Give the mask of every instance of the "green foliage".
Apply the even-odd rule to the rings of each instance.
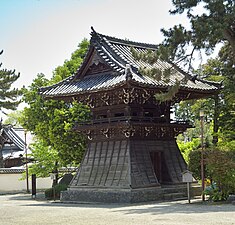
[[[85,145],[85,140],[83,136],[73,131],[73,128],[77,122],[87,120],[89,117],[89,111],[88,107],[76,102],[68,103],[61,101],[50,100],[46,101],[36,93],[34,87],[30,90],[25,90],[25,96],[29,99],[33,99],[34,95],[36,100],[32,101],[28,100],[30,107],[23,110],[23,114],[20,120],[23,127],[32,132],[37,137],[36,142],[37,144],[32,145],[32,155],[36,161],[32,167],[33,171],[38,176],[45,176],[49,173],[63,166],[76,164],[77,166],[81,161]],[[39,76],[36,81],[41,78]]]
[[[13,112],[7,114],[7,118],[5,119],[3,123],[6,124],[10,124],[14,126],[15,127],[19,127],[17,128],[21,127],[20,122],[19,124],[19,119],[22,115],[22,112],[18,110],[14,111],[11,111]]]
[[[235,155],[234,152],[229,152],[219,149],[213,148],[215,149],[211,149],[206,159],[206,163],[209,175],[216,184],[219,190],[224,196],[228,196],[229,193],[235,193],[235,163],[234,159]]]
[[[55,196],[55,199],[60,199],[60,195],[61,191],[63,191],[67,190],[68,186],[65,184],[58,184],[53,187],[46,190],[45,191],[45,197],[48,199],[53,199]]]
[[[175,107],[176,111],[175,115],[177,120],[189,120],[192,124],[196,127],[190,131],[189,130],[184,134],[191,140],[195,137],[199,136],[200,132],[199,113],[200,109],[204,109],[205,119],[205,129],[204,135],[206,136],[206,140],[207,146],[211,145],[211,140],[215,144],[225,143],[235,139],[235,75],[234,77],[235,71],[231,57],[231,50],[228,45],[226,45],[220,49],[219,56],[214,59],[210,59],[206,64],[202,65],[201,70],[196,71],[199,75],[203,74],[206,79],[213,81],[223,81],[223,87],[220,94],[211,98],[200,100],[194,100],[181,102]],[[209,129],[208,124],[212,124]]]
[[[230,140],[234,140],[235,138],[235,69],[233,60],[231,50],[228,45],[226,45],[220,50],[219,55],[215,60],[218,66],[212,67],[214,69],[219,70],[223,77],[223,88],[221,93],[221,97],[220,112],[219,124],[221,128],[221,137]]]
[[[218,144],[218,148],[222,149],[226,151],[231,152],[231,154],[235,154],[235,140],[230,140],[232,141],[223,142],[219,142]],[[234,159],[235,161],[235,158]]]
[[[87,51],[87,49],[89,45],[89,43],[87,39],[83,39],[83,41],[78,45],[78,49],[72,53],[70,60],[66,60],[62,66],[59,66],[54,70],[52,79],[51,79],[50,83],[53,84],[57,83],[66,78],[72,75],[77,71],[83,60]]]
[[[193,175],[197,180],[201,180],[201,149],[194,149],[194,150],[189,152],[188,159],[188,166],[189,170],[193,173]],[[208,178],[207,170],[205,164],[205,177]],[[205,159],[208,153],[206,149],[204,152]]]
[[[208,199],[210,201],[216,202],[220,201],[224,201],[227,200],[228,196],[229,196],[228,193],[225,193],[219,190],[220,189],[215,186],[217,185],[211,185],[211,186],[206,188],[204,192],[204,194],[209,196]]]
[[[193,128],[189,128],[182,134],[178,135],[177,140],[177,142],[182,153],[185,154],[184,152],[189,152],[185,155],[186,157],[185,159],[187,162],[188,158],[188,154],[190,151],[198,149],[200,146],[201,148],[201,138],[200,140],[201,132],[200,121],[197,119],[196,118],[194,124],[193,122],[194,127]],[[212,146],[212,123],[210,122],[204,122],[204,146],[208,148],[208,147]],[[184,121],[187,121],[187,117],[186,116]]]
[[[168,59],[164,59],[163,58],[162,54],[159,50],[152,51],[154,50],[149,50],[144,52],[132,47],[131,50],[131,52],[133,56],[136,60],[146,62],[144,63],[148,63],[151,65],[155,65],[153,64],[158,63],[159,59],[163,59],[163,60],[168,61]],[[170,75],[174,72],[175,72],[175,70],[173,66],[169,66],[169,68],[161,69],[157,68],[153,68],[149,69],[145,67],[141,67],[138,69],[141,74],[149,76],[154,78],[157,80],[165,79],[165,82],[169,82]]]
[[[193,150],[195,151],[190,151],[188,157],[188,165],[189,169],[193,174],[194,177],[198,180],[202,179],[201,178],[201,169],[200,165],[201,161],[201,151],[197,150]]]
[[[16,88],[12,88],[13,83],[19,78],[20,74],[15,74],[15,70],[11,70],[3,69],[0,68],[0,105],[0,110],[7,109],[15,110],[20,102],[20,101],[16,99],[20,96],[20,91]],[[2,51],[1,50],[0,55],[4,52]],[[2,64],[0,64],[0,66],[1,68]]]
[[[199,138],[194,138],[193,140],[189,142],[190,141],[184,142],[186,141],[178,140],[177,143],[179,148],[186,162],[189,163],[189,155],[191,151],[198,149],[199,145],[200,147],[200,142]]]
[[[186,28],[180,24],[176,25],[169,29],[160,29],[165,37],[162,43],[158,45],[157,51],[150,51],[146,53],[139,53],[132,48],[132,53],[135,58],[152,64],[156,63],[160,59],[164,61],[169,61],[173,62],[178,66],[184,67],[185,71],[188,66],[187,72],[195,73],[193,67],[193,63],[196,59],[198,62],[198,56],[202,57],[202,50],[208,55],[212,53],[217,45],[225,42],[230,49],[230,63],[235,63],[235,2],[230,0],[218,0],[214,1],[202,0],[172,0],[174,9],[169,11],[172,14],[181,14],[186,13],[190,27]],[[141,73],[160,79],[164,79],[161,76],[161,72],[142,68]],[[167,94],[158,95],[161,101],[164,100],[166,101],[173,97],[177,91],[177,87]],[[232,74],[234,81],[234,70],[233,73],[226,73],[228,74]],[[187,76],[186,78],[183,82],[187,82]],[[232,96],[234,100],[234,95]]]
[[[200,110],[203,110],[205,115],[205,121],[208,122],[213,120],[214,114],[214,102],[213,98],[207,98],[209,99],[191,100],[187,100],[183,101],[178,104],[175,105],[175,116],[177,120],[188,121],[196,127],[199,125],[200,116],[199,114]]]
[[[34,160],[33,165],[32,163],[29,167],[29,175],[33,174],[37,174],[37,177],[48,177],[52,171],[54,171],[61,165],[56,162],[60,161],[58,154],[58,151],[57,151],[50,146],[47,146],[46,143],[44,143],[42,139],[38,139],[35,143],[31,144],[30,149],[31,147],[32,154],[29,155],[30,158],[31,156]]]
[[[32,155],[35,161],[29,169],[30,173],[34,173],[38,176],[48,176],[51,172],[60,170],[58,168],[75,165],[79,165],[82,158],[85,147],[85,140],[83,136],[73,130],[77,122],[80,122],[86,120],[90,117],[90,112],[88,107],[76,102],[65,102],[61,100],[46,100],[40,95],[38,93],[39,88],[53,84],[69,76],[74,73],[81,63],[87,49],[88,44],[87,40],[83,40],[78,49],[72,55],[70,60],[65,61],[64,65],[56,68],[51,80],[46,79],[43,74],[38,74],[29,87],[23,89],[23,100],[29,105],[23,111],[20,120],[22,126],[33,133],[36,137],[36,143],[31,146],[32,150]]]
[[[155,94],[155,98],[159,101],[162,102],[171,100],[174,96],[175,98],[175,96],[178,91],[180,86],[180,82],[176,81],[175,85],[170,88],[164,93]]]
[[[235,180],[235,176],[234,172],[235,168],[235,153],[235,144],[234,140],[235,136],[235,107],[235,81],[234,76],[235,72],[232,60],[231,48],[226,44],[220,51],[217,58],[208,60],[197,73],[201,74],[209,80],[215,81],[219,81],[223,80],[223,89],[221,90],[221,94],[211,99],[207,99],[194,101],[181,102],[176,108],[176,118],[180,120],[189,120],[194,123],[195,128],[187,130],[184,135],[184,139],[191,140],[200,136],[200,131],[199,110],[204,108],[205,115],[204,130],[205,146],[211,148],[205,150],[205,174],[207,179],[213,180],[216,184],[216,188],[210,189],[207,193],[212,201],[224,200],[230,192],[234,193]],[[187,147],[186,151],[180,144],[180,148],[185,152],[189,151],[188,161],[189,163],[189,168],[194,174],[195,178],[200,179],[201,169],[200,165],[201,161],[201,154],[200,150],[193,150],[186,144],[182,145]],[[182,141],[182,137],[178,139]]]
[[[154,67],[150,69],[143,67],[141,67],[137,70],[143,75],[147,75],[146,76],[152,77],[157,80],[164,80],[164,82],[168,83],[170,79],[170,77],[175,71],[174,67],[172,65],[171,67],[163,69],[155,68]],[[159,58],[163,60],[163,55],[159,55],[159,51],[153,51],[149,50],[148,52],[140,52],[133,48],[131,48],[131,52],[132,52],[134,58],[137,60],[146,62],[152,65],[153,64],[157,62]],[[169,88],[164,92],[158,93],[154,96],[158,101],[162,102],[171,100],[175,96],[178,91],[180,86],[180,82],[176,79],[175,84],[175,85]]]
[[[172,29],[171,27],[168,31],[164,29],[161,30],[164,36],[166,37],[163,43],[160,46],[162,47],[158,50],[165,52],[164,53],[165,60],[179,61],[183,59],[186,60],[187,58],[187,47],[189,46],[190,42],[192,39],[192,35],[190,31],[187,31],[181,24],[179,25],[175,25]]]
[[[226,200],[229,194],[235,193],[235,151],[227,151],[222,148],[212,148],[204,150],[204,170],[205,178],[211,181],[211,185],[205,189],[205,194],[209,195],[209,200],[217,201]],[[190,151],[189,156],[189,170],[193,172],[194,177],[199,180],[201,179],[201,149],[199,149]]]
[[[185,12],[191,25],[188,30],[181,25],[177,25],[172,28],[168,30],[162,29],[162,31],[165,37],[163,44],[169,51],[169,55],[172,60],[178,60],[182,57],[186,59],[185,56],[190,56],[187,62],[191,62],[196,49],[197,52],[204,48],[209,55],[218,43],[222,43],[226,40],[232,48],[233,53],[235,53],[235,30],[234,26],[235,16],[235,5],[234,1],[228,0],[206,1],[208,0],[194,0],[190,1],[186,0],[174,0],[172,1],[174,9],[169,12],[172,14],[181,14]],[[187,49],[190,49],[190,46],[192,46],[190,53],[187,54]],[[198,12],[200,7],[200,15]]]

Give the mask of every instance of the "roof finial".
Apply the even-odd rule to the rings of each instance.
[[[91,28],[92,32],[90,33],[92,37],[96,38],[101,39],[100,34],[97,33],[93,27],[92,25]]]
[[[133,76],[132,74],[132,72],[133,74],[132,69],[130,64],[126,64],[125,72],[126,78],[127,81],[131,80]]]
[[[98,34],[93,27],[92,25],[91,28],[92,31],[91,34],[93,36],[98,36]]]
[[[91,28],[92,32],[96,33],[95,29],[94,29],[92,25]]]

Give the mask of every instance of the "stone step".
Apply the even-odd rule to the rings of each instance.
[[[177,193],[172,193],[164,194],[163,196],[163,200],[183,200],[187,199],[187,194],[183,192],[179,192]]]
[[[202,194],[202,188],[199,184],[195,184],[191,186],[191,195],[195,197],[197,196],[201,196]]]
[[[164,194],[166,193],[170,194],[168,193],[178,193],[187,192],[187,188],[186,185],[171,185],[169,186],[162,186],[162,190]]]
[[[178,196],[182,195],[187,197],[187,185],[185,184],[180,184],[178,185],[166,185],[162,186],[162,189],[163,195],[176,195],[174,196],[180,195]],[[201,196],[202,192],[201,186],[196,183],[192,183],[190,187],[190,194],[191,198],[195,198],[196,197]]]

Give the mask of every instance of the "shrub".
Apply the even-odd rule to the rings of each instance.
[[[218,189],[220,188],[216,187],[215,183],[214,185],[212,185],[206,188],[204,192],[204,194],[209,196],[208,200],[211,201],[215,202],[219,201],[223,201],[227,200],[227,199],[229,195],[228,193],[225,193]]]
[[[204,166],[205,172],[204,170],[205,179],[209,179],[212,183],[213,180],[214,187],[213,184],[210,188],[206,188],[205,193],[207,195],[209,195],[209,200],[216,201],[221,201],[226,200],[229,194],[235,194],[235,160],[234,162],[235,155],[235,151],[226,151],[216,148],[211,149],[204,149]],[[200,149],[194,150],[190,152],[189,157],[189,170],[193,172],[194,177],[199,180],[201,179],[201,151]]]
[[[219,192],[221,192],[222,196],[227,196],[228,198],[228,194],[233,194],[235,191],[235,163],[233,160],[233,155],[231,151],[230,152],[217,149],[212,149],[206,160],[207,160],[207,165],[208,170],[210,173],[213,180],[218,188]]]
[[[53,199],[55,197],[55,199],[60,199],[60,192],[63,191],[67,190],[68,185],[64,184],[58,184],[53,187],[46,190],[45,191],[45,197],[48,199]],[[54,195],[55,192],[55,196]]]
[[[189,154],[189,161],[188,163],[189,169],[193,174],[194,177],[198,180],[202,179],[201,178],[201,149],[194,149],[196,150],[192,150]],[[207,158],[209,153],[208,149],[205,149],[204,152],[204,172],[205,178],[206,178],[210,180],[211,178],[209,172],[207,168],[206,158]]]
[[[192,140],[193,141],[187,142],[179,140],[177,140],[177,143],[180,150],[186,162],[189,163],[189,156],[190,152],[198,148],[200,144],[200,140],[196,138]]]

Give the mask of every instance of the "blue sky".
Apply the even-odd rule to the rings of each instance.
[[[0,28],[1,32],[0,39],[0,49],[4,49],[4,54],[0,56],[0,60],[3,64],[2,68],[14,69],[22,75],[16,83],[18,87],[30,85],[33,79],[39,73],[43,73],[50,78],[54,69],[59,65],[63,64],[64,60],[69,59],[70,55],[76,48],[79,43],[85,37],[89,39],[90,27],[93,26],[97,32],[121,38],[127,38],[135,41],[153,43],[158,44],[163,38],[160,32],[161,27],[169,28],[176,24],[181,23],[185,24],[187,20],[182,16],[173,16],[169,15],[168,10],[172,8],[170,0],[89,0],[0,0]]]

